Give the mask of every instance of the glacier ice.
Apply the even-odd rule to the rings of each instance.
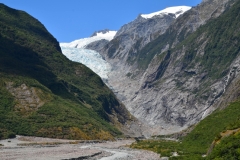
[[[86,49],[85,50],[85,46],[93,42],[103,39],[109,40],[109,41],[113,39],[117,31],[109,31],[105,33],[98,32],[95,36],[94,36],[87,38],[80,39],[69,43],[60,43],[60,46],[64,55],[69,59],[76,62],[79,62],[85,65],[95,72],[97,74],[104,80],[104,79],[108,79],[108,74],[111,70],[111,65],[103,59],[101,55],[97,52],[92,50]]]
[[[111,65],[103,59],[101,55],[97,52],[92,50],[81,48],[74,48],[61,46],[62,51],[65,56],[69,59],[76,62],[79,62],[85,65],[95,72],[97,74],[103,79],[108,79],[108,74],[111,70]]]

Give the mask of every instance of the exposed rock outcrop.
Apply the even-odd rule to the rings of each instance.
[[[111,30],[108,29],[103,29],[105,30],[96,31],[90,36],[92,37],[97,36],[98,33],[106,34],[107,33]]]
[[[164,33],[171,23],[175,20],[175,16],[172,14],[162,14],[164,15],[154,16],[154,17],[150,19],[146,19],[139,15],[136,20],[122,26],[115,36],[114,40],[110,41],[102,50],[100,53],[103,53],[103,56],[106,58],[115,59],[119,59],[121,63],[122,62],[129,63],[128,58],[134,55],[143,47],[148,43],[154,39],[159,35]]]
[[[88,49],[95,50],[95,51],[100,52],[103,47],[107,44],[109,43],[109,41],[105,39],[101,39],[103,40],[96,41],[89,44],[84,48]]]
[[[6,86],[6,88],[15,98],[15,99],[17,102],[15,106],[15,110],[17,111],[24,112],[29,112],[38,110],[38,108],[44,105],[47,99],[46,96],[48,95],[43,95],[42,91],[38,89],[33,87],[29,87],[25,84],[23,84],[17,87],[14,87],[12,82],[8,82]],[[46,99],[43,100],[43,97],[44,98]],[[41,97],[42,95],[42,98]]]

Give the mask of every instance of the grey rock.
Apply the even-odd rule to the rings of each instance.
[[[113,57],[117,58],[121,60],[121,62],[127,62],[127,58],[135,54],[143,47],[148,43],[154,39],[159,35],[164,33],[171,23],[175,20],[175,16],[171,14],[167,15],[163,14],[165,15],[154,16],[153,18],[149,19],[142,18],[140,14],[134,21],[133,21],[129,23],[122,26],[115,36],[114,40],[110,41],[100,52],[104,56],[107,58],[113,58]]]
[[[16,102],[17,102],[15,106],[14,107],[15,110],[20,111],[24,110],[25,111],[30,112],[38,110],[40,107],[44,105],[46,100],[42,98],[39,98],[42,96],[42,92],[38,89],[33,87],[29,87],[25,84],[24,83],[17,87],[16,86],[15,87],[13,82],[7,82],[6,84],[6,88],[14,97]]]
[[[110,31],[109,29],[103,29],[105,30],[96,31],[90,36],[92,37],[97,35],[97,33],[103,33],[104,34]]]
[[[103,47],[107,44],[109,43],[109,41],[105,39],[101,39],[103,40],[96,41],[89,44],[85,47],[87,49],[94,50],[98,52],[100,52]]]
[[[142,122],[143,126],[148,126],[147,131],[153,135],[160,134],[167,134],[180,131],[200,121],[218,107],[217,103],[221,101],[221,98],[228,88],[230,81],[234,83],[234,77],[237,73],[239,63],[237,61],[230,66],[228,76],[220,78],[215,81],[210,80],[209,84],[204,88],[204,83],[209,74],[202,70],[201,64],[196,63],[193,67],[188,67],[182,60],[186,54],[187,49],[183,44],[182,48],[175,49],[171,54],[166,53],[169,49],[173,48],[182,41],[190,34],[196,31],[200,26],[205,24],[211,19],[217,18],[220,15],[235,1],[233,0],[213,0],[211,1],[205,1],[185,13],[176,19],[170,15],[160,16],[156,16],[151,19],[145,19],[140,16],[135,20],[125,25],[119,30],[114,39],[104,46],[100,52],[113,67],[113,72],[109,74],[108,84],[117,96],[125,105],[130,112],[132,114]],[[139,57],[141,53],[149,56],[149,52],[143,52],[149,45],[154,46],[158,45],[156,54],[152,56],[145,68],[139,68]],[[196,40],[200,44],[196,49],[197,55],[204,56],[204,50],[208,42],[205,34]],[[236,94],[232,99],[239,94],[236,90]]]

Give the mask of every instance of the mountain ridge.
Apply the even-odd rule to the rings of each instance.
[[[1,42],[0,49],[1,58],[0,59],[0,72],[1,76],[0,81],[0,113],[1,121],[0,138],[12,137],[16,134],[58,138],[77,139],[112,139],[117,136],[121,136],[123,130],[127,134],[125,123],[131,125],[135,125],[136,119],[130,115],[123,105],[96,74],[82,64],[69,61],[62,53],[58,42],[46,29],[39,21],[25,12],[12,9],[0,3],[0,38]]]
[[[156,12],[148,14],[141,14],[140,16],[146,19],[153,18],[151,17],[157,16],[163,14],[174,14],[177,19],[178,17],[179,16],[190,9],[192,8],[188,6],[176,6],[174,7],[168,7],[163,10]]]
[[[116,33],[116,31],[104,30],[100,31],[94,32],[92,36],[91,37],[75,40],[69,43],[60,43],[60,45],[64,47],[79,48],[84,48],[89,44],[93,42],[98,41],[104,39],[108,41],[112,40],[114,37]]]
[[[196,37],[200,40],[196,42],[194,38],[191,38],[180,47],[179,44],[196,32],[203,26],[209,22],[221,16],[224,11],[229,9],[235,1],[229,0],[220,1],[216,0],[214,1],[205,1],[189,10],[175,20],[171,21],[168,25],[164,24],[166,21],[163,22],[165,29],[155,28],[139,22],[141,27],[151,29],[153,34],[149,37],[140,38],[137,36],[139,29],[125,34],[124,29],[128,31],[125,26],[134,24],[133,28],[137,26],[134,21],[124,26],[119,30],[114,39],[104,46],[100,52],[116,71],[111,72],[109,76],[108,82],[116,95],[127,107],[129,111],[143,122],[153,126],[153,133],[156,134],[160,132],[163,134],[169,131],[176,132],[181,130],[201,120],[203,115],[208,111],[193,110],[198,107],[192,107],[195,103],[190,101],[195,99],[193,95],[200,90],[193,90],[201,84],[195,85],[194,83],[199,81],[208,75],[203,72],[198,72],[197,65],[195,68],[188,67],[193,55],[187,53],[194,52],[194,49],[189,51],[185,46],[188,42],[195,41],[198,45],[204,37]],[[221,95],[222,91],[221,86],[225,87],[225,82],[220,80],[214,87],[215,91],[207,93],[206,97],[211,97],[209,93],[216,95],[209,99],[207,106],[212,104]],[[202,43],[198,49],[199,54],[203,54],[206,43]],[[191,79],[192,81],[186,79],[194,76],[197,75],[200,79]],[[182,106],[188,106],[191,108],[181,110],[177,109]],[[203,104],[203,100],[199,103],[199,110]],[[191,87],[186,87],[191,84]],[[208,113],[211,113],[211,108]],[[144,38],[149,40],[143,40]],[[173,57],[177,59],[176,61]],[[170,100],[171,98],[175,100]],[[189,117],[184,116],[189,115]],[[184,103],[183,105],[179,104]]]

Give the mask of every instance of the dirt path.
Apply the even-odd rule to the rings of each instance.
[[[0,144],[3,144],[5,146],[0,147],[0,159],[3,160],[50,160],[73,159],[83,159],[98,160],[96,159],[105,160],[156,160],[160,159],[158,154],[152,152],[140,150],[131,149],[123,146],[129,145],[135,141],[133,140],[124,140],[112,142],[97,143],[90,141],[83,142],[81,141],[74,141],[54,139],[34,137],[17,136],[17,138],[13,139],[4,140],[0,141]]]

